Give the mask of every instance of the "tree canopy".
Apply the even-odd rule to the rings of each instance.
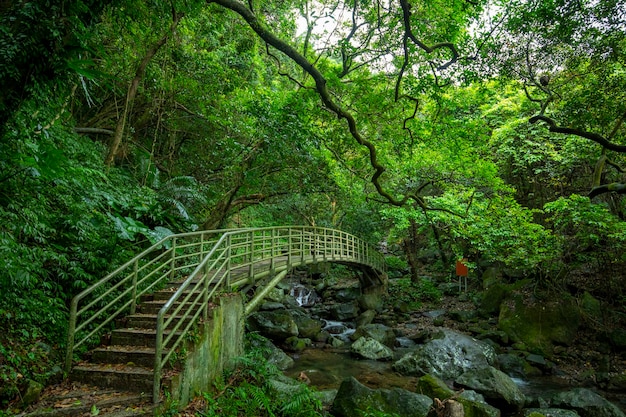
[[[512,279],[527,277],[542,285],[567,286],[568,276],[585,268],[610,275],[608,284],[591,289],[612,302],[623,302],[626,174],[626,2],[622,0],[591,1],[545,0],[459,0],[445,1],[292,0],[134,1],[73,0],[61,1],[0,2],[0,265],[0,321],[21,343],[0,339],[4,353],[32,347],[41,339],[62,346],[68,300],[77,292],[164,235],[188,230],[290,224],[308,224],[343,228],[389,248],[392,255],[404,258],[415,281],[426,263],[448,272],[456,259],[465,256],[476,274],[492,265],[502,267]],[[0,376],[8,381],[0,399],[10,398],[19,385],[18,374],[46,374],[35,362],[50,352],[41,351],[29,362],[0,364]]]

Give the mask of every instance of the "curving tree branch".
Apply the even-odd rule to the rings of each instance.
[[[603,136],[599,134],[582,130],[580,129],[558,126],[554,120],[544,115],[537,115],[530,118],[529,123],[533,124],[539,121],[545,122],[548,126],[550,132],[575,135],[595,142],[599,144],[604,148],[617,152],[626,153],[626,145],[619,145],[611,142]]]
[[[317,92],[325,107],[334,113],[338,118],[346,120],[351,135],[359,145],[366,147],[369,153],[370,164],[375,170],[370,180],[378,193],[389,203],[396,206],[402,206],[411,198],[419,204],[426,206],[419,196],[408,196],[398,199],[393,197],[380,183],[380,178],[386,169],[379,161],[376,148],[373,143],[364,138],[359,132],[356,121],[352,114],[345,110],[333,100],[327,88],[327,81],[323,75],[318,69],[293,47],[276,36],[260,21],[254,13],[238,0],[212,0],[210,1],[228,9],[240,15],[257,35],[267,43],[287,56],[311,76],[315,83]]]

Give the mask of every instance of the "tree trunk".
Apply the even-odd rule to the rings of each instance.
[[[407,237],[403,240],[403,249],[405,253],[410,270],[411,281],[415,283],[419,283],[419,278],[418,271],[421,264],[418,260],[417,255],[418,249],[418,228],[416,223],[414,219],[410,219]]]
[[[165,45],[170,35],[174,33],[178,24],[185,14],[179,14],[174,11],[173,20],[168,33],[149,48],[136,71],[135,76],[131,82],[127,93],[125,107],[123,112],[116,125],[115,131],[110,143],[109,150],[105,162],[105,166],[111,166],[118,155],[126,125],[127,118],[137,94],[138,87],[145,74],[145,71],[148,64],[162,46]]]

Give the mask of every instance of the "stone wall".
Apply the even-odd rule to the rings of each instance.
[[[180,409],[188,404],[195,395],[212,390],[213,381],[222,375],[224,370],[232,367],[236,358],[244,355],[244,306],[240,294],[225,294],[215,300],[215,306],[209,311],[209,320],[198,325],[198,329],[186,346],[186,355],[180,372],[171,378],[168,391],[170,396],[166,400],[168,408],[175,401]]]

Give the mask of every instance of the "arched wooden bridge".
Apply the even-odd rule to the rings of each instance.
[[[362,287],[383,285],[385,265],[383,256],[375,248],[353,235],[334,229],[300,226],[280,227],[205,231],[168,236],[74,297],[71,304],[65,370],[70,372],[77,348],[96,344],[102,334],[110,330],[116,319],[135,314],[138,303],[146,295],[176,283],[175,289],[156,315],[156,333],[154,337],[153,400],[158,401],[163,369],[199,318],[207,318],[210,302],[217,293],[244,291],[259,283],[256,294],[245,306],[246,315],[252,311],[269,291],[294,267],[321,262],[332,262],[350,265],[362,271]]]

